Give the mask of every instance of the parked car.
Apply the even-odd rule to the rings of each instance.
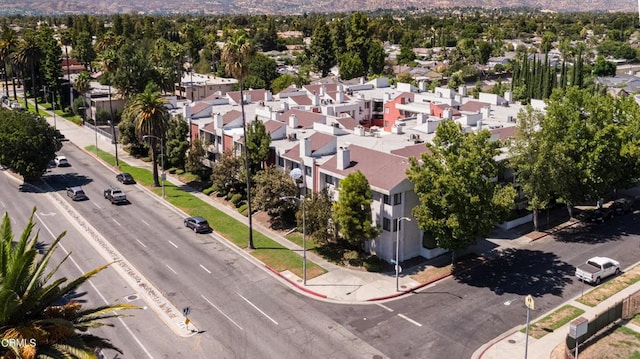
[[[185,227],[192,229],[194,232],[199,233],[207,233],[212,231],[212,230],[207,221],[207,220],[200,216],[195,216],[197,217],[188,217],[184,219],[184,223]]]
[[[73,186],[75,187],[70,187],[66,189],[67,196],[71,198],[73,201],[88,200],[88,198],[82,188],[83,187],[77,186]]]
[[[603,223],[608,219],[614,218],[613,217],[613,210],[609,208],[597,208],[599,209],[592,210],[586,213],[584,217],[587,221],[595,223]]]
[[[135,184],[136,182],[132,176],[128,173],[120,173],[116,175],[117,182],[118,181],[124,184]]]
[[[65,156],[56,156],[54,159],[56,166],[61,167],[66,167],[70,166],[70,164]]]
[[[633,202],[631,199],[625,198],[622,198],[615,200],[613,204],[610,207],[614,212],[617,215],[622,215],[633,211]]]
[[[110,200],[111,204],[124,204],[128,203],[128,200],[125,193],[123,191],[116,187],[110,187],[104,190],[104,198]]]
[[[582,281],[598,285],[601,281],[601,280],[612,275],[616,275],[620,273],[620,265],[618,261],[605,257],[593,257],[584,264],[576,268],[575,275]]]

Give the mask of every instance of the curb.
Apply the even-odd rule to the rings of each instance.
[[[329,299],[326,295],[315,292],[303,286],[302,286],[288,278],[284,276],[279,272],[273,268],[266,264],[264,264],[265,268],[266,268],[270,271],[286,281],[294,286],[298,289],[304,292],[318,297],[324,299]]]

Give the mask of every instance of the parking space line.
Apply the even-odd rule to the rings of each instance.
[[[212,272],[202,265],[200,263],[200,267],[204,270],[210,274],[212,273]]]
[[[402,314],[398,314],[398,316],[404,319],[417,326],[422,327],[422,324],[419,323],[414,320],[413,320]]]
[[[165,264],[167,268],[171,270],[173,273],[177,275],[178,273],[172,268],[167,264]]]
[[[172,241],[168,240],[168,242],[176,248],[178,248],[178,246],[174,243]]]

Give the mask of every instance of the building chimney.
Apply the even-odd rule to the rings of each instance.
[[[215,128],[220,129],[224,128],[223,127],[223,117],[218,113],[217,112],[214,116],[214,124]]]
[[[251,103],[251,93],[249,92],[244,92],[243,94],[244,96],[243,101],[244,99],[244,103]]]
[[[271,119],[276,121],[280,121],[281,119],[280,115],[282,114],[278,111],[273,111],[272,109],[271,114]]]
[[[504,96],[505,100],[509,103],[513,103],[513,93],[510,91],[506,91],[504,94]]]
[[[264,94],[264,100],[265,102],[274,100],[273,99],[271,90],[266,90]]]
[[[443,115],[441,116],[445,119],[452,119],[453,115],[452,110],[451,108],[445,108],[443,111]]]
[[[343,103],[344,101],[344,96],[343,87],[340,83],[340,85],[338,85],[338,92],[336,98],[337,103]]]
[[[191,118],[191,107],[187,104],[186,103],[183,107],[183,115],[185,119],[187,119]]]
[[[308,137],[303,139],[302,139],[299,144],[299,148],[300,152],[299,154],[301,158],[308,157],[311,155],[311,141]]]
[[[320,88],[320,96],[324,96],[326,95],[326,91],[325,86],[323,83]]]
[[[419,89],[422,93],[423,92],[427,90],[427,85],[426,81],[422,80],[424,81],[420,81],[418,85],[419,85]]]
[[[289,127],[293,129],[299,128],[298,127],[298,122],[297,117],[295,114],[291,114],[289,118]]]
[[[282,104],[282,107],[283,111],[288,111],[289,109],[289,105],[288,101],[284,101]]]
[[[467,87],[466,85],[462,85],[458,87],[458,92],[461,97],[467,97]]]
[[[314,92],[312,101],[312,105],[315,106],[319,106],[320,104],[320,96]]]
[[[349,167],[351,162],[350,157],[350,150],[346,147],[339,147],[337,153],[337,169],[340,170],[344,170]]]

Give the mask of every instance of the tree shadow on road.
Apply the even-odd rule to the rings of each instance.
[[[453,276],[458,282],[477,287],[485,287],[500,295],[505,293],[522,295],[531,294],[535,296],[541,296],[547,294],[561,296],[566,285],[572,283],[575,267],[563,261],[553,253],[536,250],[520,249],[506,249],[497,257],[489,260],[485,263],[467,271],[457,273]]]
[[[563,242],[574,243],[597,244],[613,241],[618,241],[623,239],[622,232],[616,227],[606,224],[605,225],[599,224],[591,224],[587,223],[564,229],[555,233],[554,236],[558,242]]]

